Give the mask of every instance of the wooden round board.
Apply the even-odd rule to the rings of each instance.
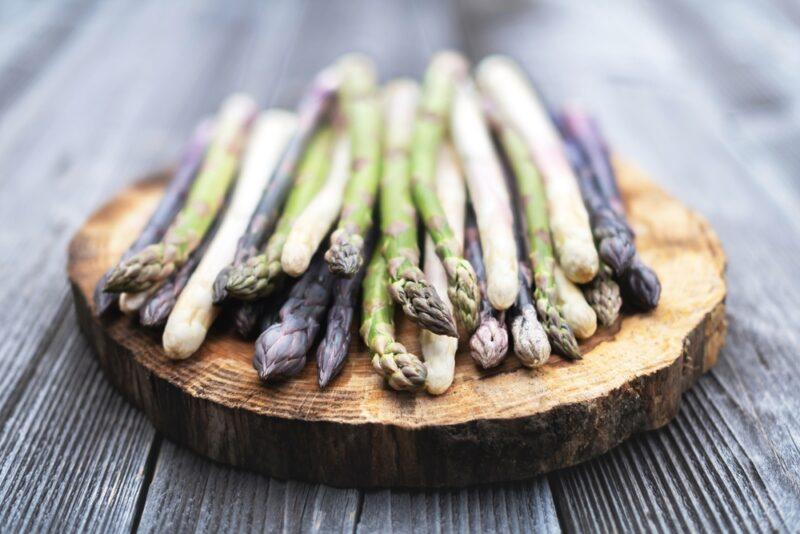
[[[492,372],[479,371],[464,350],[457,357],[455,382],[447,393],[439,397],[390,391],[373,371],[364,345],[355,334],[343,373],[324,391],[318,388],[313,354],[301,376],[279,385],[263,386],[251,364],[253,342],[239,340],[224,320],[214,328],[198,354],[183,362],[170,362],[162,353],[159,332],[149,331],[120,314],[101,321],[94,316],[91,296],[95,283],[135,237],[159,198],[167,174],[155,175],[122,192],[90,218],[71,241],[68,270],[80,323],[108,377],[166,436],[214,460],[280,477],[348,487],[439,487],[516,480],[581,462],[607,451],[635,433],[663,426],[677,414],[682,393],[713,365],[725,338],[725,258],[719,242],[708,224],[628,165],[619,165],[620,182],[642,257],[658,272],[663,288],[660,305],[653,313],[626,316],[613,328],[600,332],[582,346],[584,359],[574,363],[554,356],[544,367],[532,370],[521,367],[513,356]],[[419,347],[417,327],[401,320],[398,325],[400,341],[417,354]]]

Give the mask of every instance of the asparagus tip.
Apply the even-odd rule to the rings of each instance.
[[[522,364],[528,367],[537,367],[543,365],[549,359],[551,348],[546,333],[536,317],[536,313],[532,305],[527,305],[522,309],[520,314],[512,321],[511,330],[514,343],[514,350]]]
[[[643,311],[649,311],[655,308],[659,302],[661,291],[661,284],[655,272],[637,258],[629,269],[620,279],[620,288],[622,291],[624,301]]]
[[[504,325],[493,316],[489,316],[481,322],[479,326],[470,338],[469,343],[471,356],[482,368],[487,369],[497,366],[502,362],[508,351],[508,332]]]
[[[108,273],[108,277],[102,291],[113,293],[145,291],[171,274],[175,268],[174,262],[169,259],[162,246],[158,245],[150,245],[137,254],[128,259],[122,261]]]
[[[388,288],[394,300],[402,306],[404,313],[423,328],[436,334],[452,337],[458,337],[455,321],[453,317],[445,303],[426,279],[420,268],[412,267],[399,276],[395,282],[390,284]]]
[[[635,247],[632,241],[628,236],[617,235],[601,239],[598,246],[598,252],[604,263],[608,265],[614,273],[618,274],[623,272],[631,265],[635,252]]]
[[[225,290],[233,297],[244,300],[251,300],[265,295],[270,285],[271,279],[269,265],[264,255],[260,255],[249,259],[244,263],[230,269]]]
[[[363,262],[363,257],[361,253],[361,248],[346,240],[343,240],[338,243],[332,245],[325,254],[325,260],[328,264],[330,271],[334,274],[341,277],[351,277],[357,273]]]

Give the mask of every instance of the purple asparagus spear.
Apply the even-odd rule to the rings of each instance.
[[[209,118],[201,122],[195,129],[190,140],[184,149],[181,161],[164,193],[160,202],[137,239],[122,255],[122,260],[128,259],[146,247],[160,241],[184,203],[189,190],[203,161],[208,146],[213,136],[213,123]],[[119,295],[103,291],[110,273],[115,267],[111,267],[101,278],[96,285],[93,297],[95,305],[96,315],[101,316],[110,310],[119,299]]]
[[[267,382],[278,381],[298,374],[304,367],[307,356],[316,338],[329,303],[335,276],[331,273],[323,259],[322,254],[318,253],[307,271],[293,287],[287,300],[280,309],[280,320],[261,334],[257,340],[253,363],[261,379]]]
[[[493,309],[486,295],[486,274],[478,230],[474,213],[470,208],[467,220],[465,231],[464,256],[471,263],[476,274],[480,290],[479,321],[477,328],[470,338],[469,343],[471,357],[484,369],[495,367],[502,362],[508,351],[508,333],[505,323],[503,312],[498,312]]]
[[[590,158],[589,147],[575,134],[583,132],[572,127],[574,122],[564,113],[557,122],[562,131],[565,151],[578,179],[580,190],[589,215],[594,239],[601,259],[616,274],[621,273],[630,266],[635,250],[633,233],[622,215],[617,212],[599,186],[598,174]]]
[[[363,252],[364,261],[354,276],[350,278],[337,278],[334,284],[332,304],[328,312],[326,330],[325,334],[317,349],[318,382],[321,388],[326,387],[330,382],[341,370],[347,355],[352,335],[352,323],[355,311],[358,305],[358,295],[377,236],[377,232],[373,231],[368,239]]]
[[[282,206],[292,186],[295,171],[309,141],[332,107],[339,83],[338,74],[332,67],[319,72],[299,104],[297,112],[299,121],[298,128],[285,150],[269,181],[244,233],[239,240],[233,262],[221,271],[214,282],[213,291],[214,303],[219,304],[228,297],[226,287],[231,269],[242,264],[259,253],[259,248],[274,229]],[[256,307],[250,307],[251,312]]]
[[[591,167],[596,188],[605,199],[617,217],[626,227],[630,228],[625,217],[624,206],[619,189],[615,172],[610,160],[608,146],[597,124],[588,114],[576,108],[568,108],[562,112],[562,122],[564,127],[578,142],[580,148],[586,155]],[[632,246],[631,258],[627,268],[615,273],[623,298],[623,302],[639,310],[648,311],[656,307],[660,298],[661,286],[656,273],[642,261],[634,246]]]

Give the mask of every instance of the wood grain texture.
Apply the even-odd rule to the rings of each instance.
[[[216,460],[277,476],[347,486],[461,486],[471,483],[516,480],[579,462],[606,451],[633,433],[662,426],[676,415],[682,392],[714,364],[724,338],[724,256],[712,230],[701,218],[682,207],[636,171],[621,165],[620,179],[642,256],[658,273],[663,285],[663,297],[656,312],[626,317],[618,330],[600,333],[583,347],[585,359],[572,363],[556,357],[545,367],[530,372],[512,358],[492,373],[481,373],[463,353],[458,360],[453,387],[441,397],[399,395],[381,384],[360,341],[354,337],[343,372],[330,389],[319,391],[314,366],[309,364],[300,376],[277,386],[264,387],[251,365],[253,346],[222,329],[214,330],[196,355],[179,365],[164,358],[158,333],[139,328],[125,316],[103,322],[93,317],[89,301],[94,284],[121,253],[148,216],[162,189],[162,180],[150,180],[125,191],[92,216],[72,241],[68,268],[81,324],[112,382],[137,404],[166,436]],[[409,322],[400,319],[397,336],[410,350],[419,352],[418,329]]]

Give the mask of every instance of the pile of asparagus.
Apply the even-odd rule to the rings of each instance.
[[[487,57],[475,68],[473,81],[466,58],[454,52],[440,52],[432,59],[421,87],[409,79],[394,80],[380,88],[373,62],[362,55],[347,55],[315,77],[294,114],[280,109],[259,113],[251,97],[229,96],[214,119],[199,124],[161,201],[138,239],[98,284],[94,301],[99,315],[117,306],[149,327],[163,327],[163,347],[169,359],[187,359],[199,349],[220,311],[228,309],[241,336],[257,336],[253,361],[260,378],[268,383],[300,374],[315,344],[320,388],[329,384],[344,366],[359,302],[362,338],[372,356],[373,367],[393,389],[442,394],[452,384],[459,337],[468,343],[471,356],[482,369],[500,365],[511,349],[525,367],[544,365],[552,350],[571,360],[582,358],[577,340],[591,337],[599,325],[614,324],[624,301],[631,310],[653,310],[661,296],[658,278],[638,257],[605,141],[593,119],[577,107],[551,114],[518,66],[505,57]],[[396,308],[421,328],[421,357],[410,352],[395,336]],[[421,269],[419,219],[424,227],[424,264]]]

